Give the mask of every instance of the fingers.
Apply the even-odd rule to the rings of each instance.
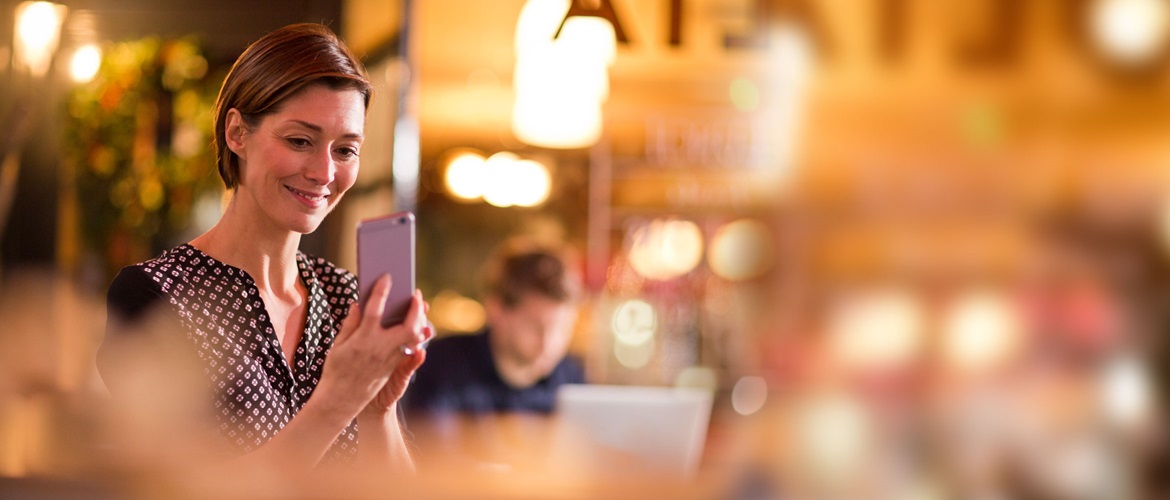
[[[423,299],[422,292],[416,289],[414,293],[405,319],[402,325],[410,331],[411,335],[411,340],[407,341],[413,344],[411,348],[416,348],[416,346],[426,340],[427,336],[426,330],[428,323],[425,312],[426,304]]]
[[[395,368],[394,372],[395,376],[399,376],[404,378],[404,382],[408,382],[413,373],[422,365],[426,357],[426,350],[415,350],[413,354],[405,356],[398,364]]]
[[[363,318],[373,318],[374,321],[380,322],[385,310],[385,305],[390,293],[392,286],[392,277],[388,274],[383,274],[375,283],[371,289],[370,296],[366,301],[363,313]]]
[[[410,305],[405,318],[402,324],[412,330],[416,330],[420,327],[418,324],[420,317],[426,318],[422,311],[422,300],[421,291],[416,289],[412,296]]]
[[[360,320],[361,325],[355,325],[353,329],[363,331],[365,336],[369,338],[371,348],[388,356],[404,355],[408,357],[420,350],[419,345],[433,336],[433,330],[430,326],[425,313],[427,306],[420,291],[415,289],[405,319],[401,324],[385,327],[381,325],[380,320],[385,310],[385,304],[392,285],[390,275],[383,275],[374,284]],[[373,318],[371,324],[366,318]]]

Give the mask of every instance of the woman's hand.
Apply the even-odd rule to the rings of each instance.
[[[421,349],[419,345],[433,337],[433,330],[426,317],[427,306],[423,299],[421,291],[416,290],[406,317],[402,324],[390,328],[408,328],[412,335],[413,342],[401,347],[405,357],[395,368],[387,382],[362,411],[373,416],[380,416],[391,412],[397,402],[403,396],[414,373],[425,360],[426,351]]]
[[[391,287],[390,277],[386,274],[376,282],[363,309],[354,303],[328,354],[320,383],[314,395],[328,399],[331,407],[344,412],[352,418],[364,409],[387,412],[401,396],[411,376],[426,356],[417,349],[418,344],[427,338],[426,321],[421,293],[416,291],[405,321],[401,324],[383,328],[380,323]]]

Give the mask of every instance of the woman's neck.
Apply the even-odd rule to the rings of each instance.
[[[244,270],[251,276],[260,290],[279,295],[294,292],[298,278],[296,256],[300,238],[300,233],[274,227],[246,214],[258,212],[241,210],[234,195],[219,222],[205,233],[192,240],[190,244],[217,260]]]

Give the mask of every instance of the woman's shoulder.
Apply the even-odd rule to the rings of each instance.
[[[112,281],[107,292],[107,309],[110,317],[116,317],[124,321],[136,321],[163,299],[164,293],[158,280],[142,263],[122,268]]]
[[[170,277],[178,274],[184,266],[184,262],[180,257],[183,246],[165,251],[153,259],[122,268],[111,282],[107,291],[107,304],[109,311],[125,319],[135,319],[165,296],[163,283]]]

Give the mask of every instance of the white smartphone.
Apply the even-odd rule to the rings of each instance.
[[[384,274],[390,274],[392,278],[392,288],[386,304],[381,324],[386,327],[404,322],[415,288],[415,216],[409,212],[401,212],[387,216],[361,221],[357,226],[359,297],[363,308],[376,281]]]

